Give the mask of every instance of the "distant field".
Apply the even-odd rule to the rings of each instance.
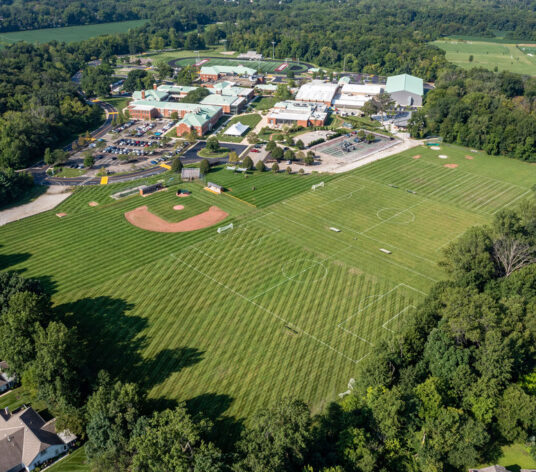
[[[0,45],[5,45],[21,41],[25,41],[31,43],[46,43],[54,40],[67,43],[81,41],[102,35],[126,32],[130,29],[142,26],[148,20],[132,20],[132,21],[105,23],[90,25],[75,26],[43,29],[5,33],[0,33]]]
[[[521,51],[516,44],[512,44],[493,42],[448,39],[450,40],[439,40],[432,43],[446,51],[446,58],[450,61],[459,66],[465,68],[484,67],[493,71],[496,66],[500,72],[504,70],[517,73],[531,75],[536,75],[536,57],[530,56],[525,52],[531,53],[531,50]],[[473,62],[469,61],[471,54],[473,57]]]
[[[173,179],[171,188],[144,198],[136,195],[115,202],[109,195],[133,183],[79,189],[56,209],[0,227],[0,268],[20,271],[27,277],[41,277],[53,294],[54,305],[73,322],[84,337],[96,370],[106,369],[119,378],[138,381],[152,399],[165,406],[184,400],[193,408],[241,418],[286,396],[302,398],[317,412],[347,388],[348,380],[356,375],[357,366],[378,342],[394,335],[434,283],[445,276],[437,264],[441,249],[473,225],[488,223],[498,210],[514,205],[530,194],[536,175],[536,167],[511,159],[492,157],[465,148],[442,144],[439,151],[420,146],[341,175],[312,174],[305,176],[254,172],[246,176],[217,168],[206,177],[228,189],[223,196],[204,191],[201,183],[177,184],[176,174],[157,177]],[[177,221],[216,204],[230,215],[218,227],[233,222],[234,228],[218,234],[215,227],[187,233],[158,233],[141,230],[127,223],[123,213],[143,205],[168,221]],[[175,197],[177,186],[193,191],[189,198]],[[172,209],[178,202],[186,207],[181,212]],[[325,186],[312,190],[311,185],[324,181]],[[61,220],[55,213],[68,213]]]

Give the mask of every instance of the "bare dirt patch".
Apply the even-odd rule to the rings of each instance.
[[[99,205],[99,203],[94,201],[92,201],[87,204],[91,207],[95,207]]]
[[[468,160],[473,160],[474,158],[474,156],[469,155],[465,155],[465,158]]]
[[[420,159],[421,157],[421,155],[420,154],[412,156],[413,159]]]
[[[137,227],[145,230],[157,232],[171,233],[188,232],[206,228],[222,221],[229,215],[226,212],[215,206],[211,206],[208,211],[199,214],[176,223],[171,223],[164,220],[149,211],[147,206],[142,206],[124,214],[128,222]]]
[[[446,164],[442,167],[453,169],[458,167],[458,164]]]
[[[182,205],[175,205],[174,207],[173,205],[173,209],[178,211],[179,210],[183,210],[184,208],[184,206]]]

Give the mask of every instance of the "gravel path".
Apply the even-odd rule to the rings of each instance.
[[[59,185],[49,186],[46,193],[40,196],[35,200],[29,203],[5,210],[0,211],[0,226],[46,211],[53,209],[73,193],[70,191],[66,191],[67,187]]]

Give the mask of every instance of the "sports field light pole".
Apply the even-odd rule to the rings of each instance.
[[[197,58],[197,62],[199,65],[200,59],[199,51],[198,50],[193,52],[195,53],[193,54],[196,54]]]
[[[225,51],[227,51],[227,39],[223,39],[222,42],[223,42],[225,47]]]
[[[272,41],[273,50],[272,59],[275,59],[275,46],[276,42],[274,41]]]

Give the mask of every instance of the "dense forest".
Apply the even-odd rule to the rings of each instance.
[[[101,112],[97,106],[88,106],[79,95],[75,86],[71,81],[71,74],[78,69],[71,61],[62,59],[52,46],[33,46],[21,43],[0,51],[0,168],[12,167],[17,168],[24,167],[36,161],[43,153],[45,148],[54,148],[78,131],[83,131],[100,120]]]
[[[472,228],[444,250],[442,262],[449,279],[436,284],[397,337],[377,347],[360,366],[351,393],[319,415],[312,416],[308,406],[298,399],[287,398],[257,412],[246,424],[209,416],[185,403],[157,407],[146,399],[143,384],[127,379],[113,379],[92,362],[91,350],[109,340],[85,338],[81,343],[79,325],[88,314],[77,311],[77,305],[54,308],[40,283],[11,272],[0,273],[0,358],[5,359],[21,379],[26,390],[58,417],[58,427],[67,427],[86,440],[86,453],[94,470],[234,472],[286,471],[361,472],[461,471],[478,464],[496,461],[504,444],[534,442],[536,427],[536,201],[534,196],[514,209],[500,210],[489,226]],[[536,445],[532,444],[532,453],[536,458]]]

